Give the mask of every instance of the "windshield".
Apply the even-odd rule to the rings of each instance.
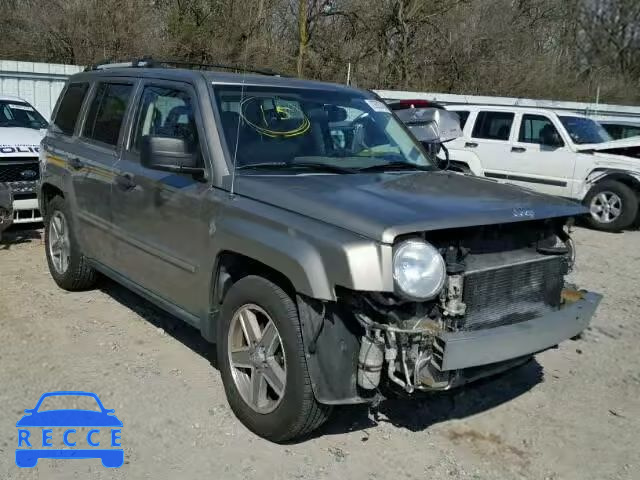
[[[588,118],[568,116],[559,116],[560,120],[568,132],[574,144],[591,144],[607,142],[613,140],[607,132],[600,124]]]
[[[16,127],[36,129],[42,129],[47,127],[47,122],[33,107],[25,103],[10,101],[0,101],[0,127]]]
[[[94,397],[83,395],[53,395],[45,397],[38,408],[38,412],[49,411],[54,410],[75,409],[97,411],[102,411]]]
[[[395,168],[405,165],[410,168],[429,169],[434,167],[416,142],[382,102],[355,93],[291,88],[226,86],[216,85],[216,101],[220,112],[224,135],[231,157],[236,156],[236,167],[243,170],[275,168],[294,171],[301,167],[323,169],[330,173],[347,173],[374,167],[384,169],[385,165]]]

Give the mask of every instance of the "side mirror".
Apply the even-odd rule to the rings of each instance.
[[[180,138],[153,136],[146,136],[142,138],[141,153],[141,164],[145,167],[150,169],[166,171],[177,173],[184,173],[195,174],[204,173],[204,169],[198,166],[198,159],[197,154],[190,151],[190,146],[185,139]]]

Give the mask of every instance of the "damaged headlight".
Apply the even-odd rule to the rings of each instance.
[[[403,295],[414,300],[428,300],[437,296],[444,286],[446,278],[446,267],[443,257],[436,248],[425,242],[413,239],[405,241],[397,246],[393,256],[393,274],[396,286]]]

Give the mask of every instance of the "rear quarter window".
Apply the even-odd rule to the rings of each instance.
[[[106,83],[100,83],[92,100],[83,130],[83,136],[106,144],[115,146],[117,144],[121,128],[123,124],[126,111],[133,88],[132,84]]]
[[[81,108],[87,93],[89,87],[89,83],[72,83],[68,87],[63,96],[54,119],[53,124],[59,133],[66,135],[72,135],[75,129]]]

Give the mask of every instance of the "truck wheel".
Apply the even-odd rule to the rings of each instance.
[[[58,286],[66,290],[72,291],[85,290],[95,286],[97,275],[94,269],[88,265],[87,261],[80,251],[71,221],[71,217],[66,201],[61,196],[56,196],[47,204],[45,222],[45,237],[46,257],[51,275]]]
[[[217,350],[218,362],[227,398],[232,410],[242,423],[259,436],[275,442],[283,442],[309,433],[325,422],[330,413],[330,407],[317,402],[313,393],[304,351],[301,328],[295,303],[281,288],[263,277],[249,276],[240,280],[231,287],[223,302],[217,332]]]
[[[585,198],[584,203],[590,211],[590,215],[587,221],[594,228],[606,231],[619,231],[632,225],[636,218],[638,211],[638,197],[634,191],[624,184],[613,180],[608,180],[597,184],[591,189]]]

